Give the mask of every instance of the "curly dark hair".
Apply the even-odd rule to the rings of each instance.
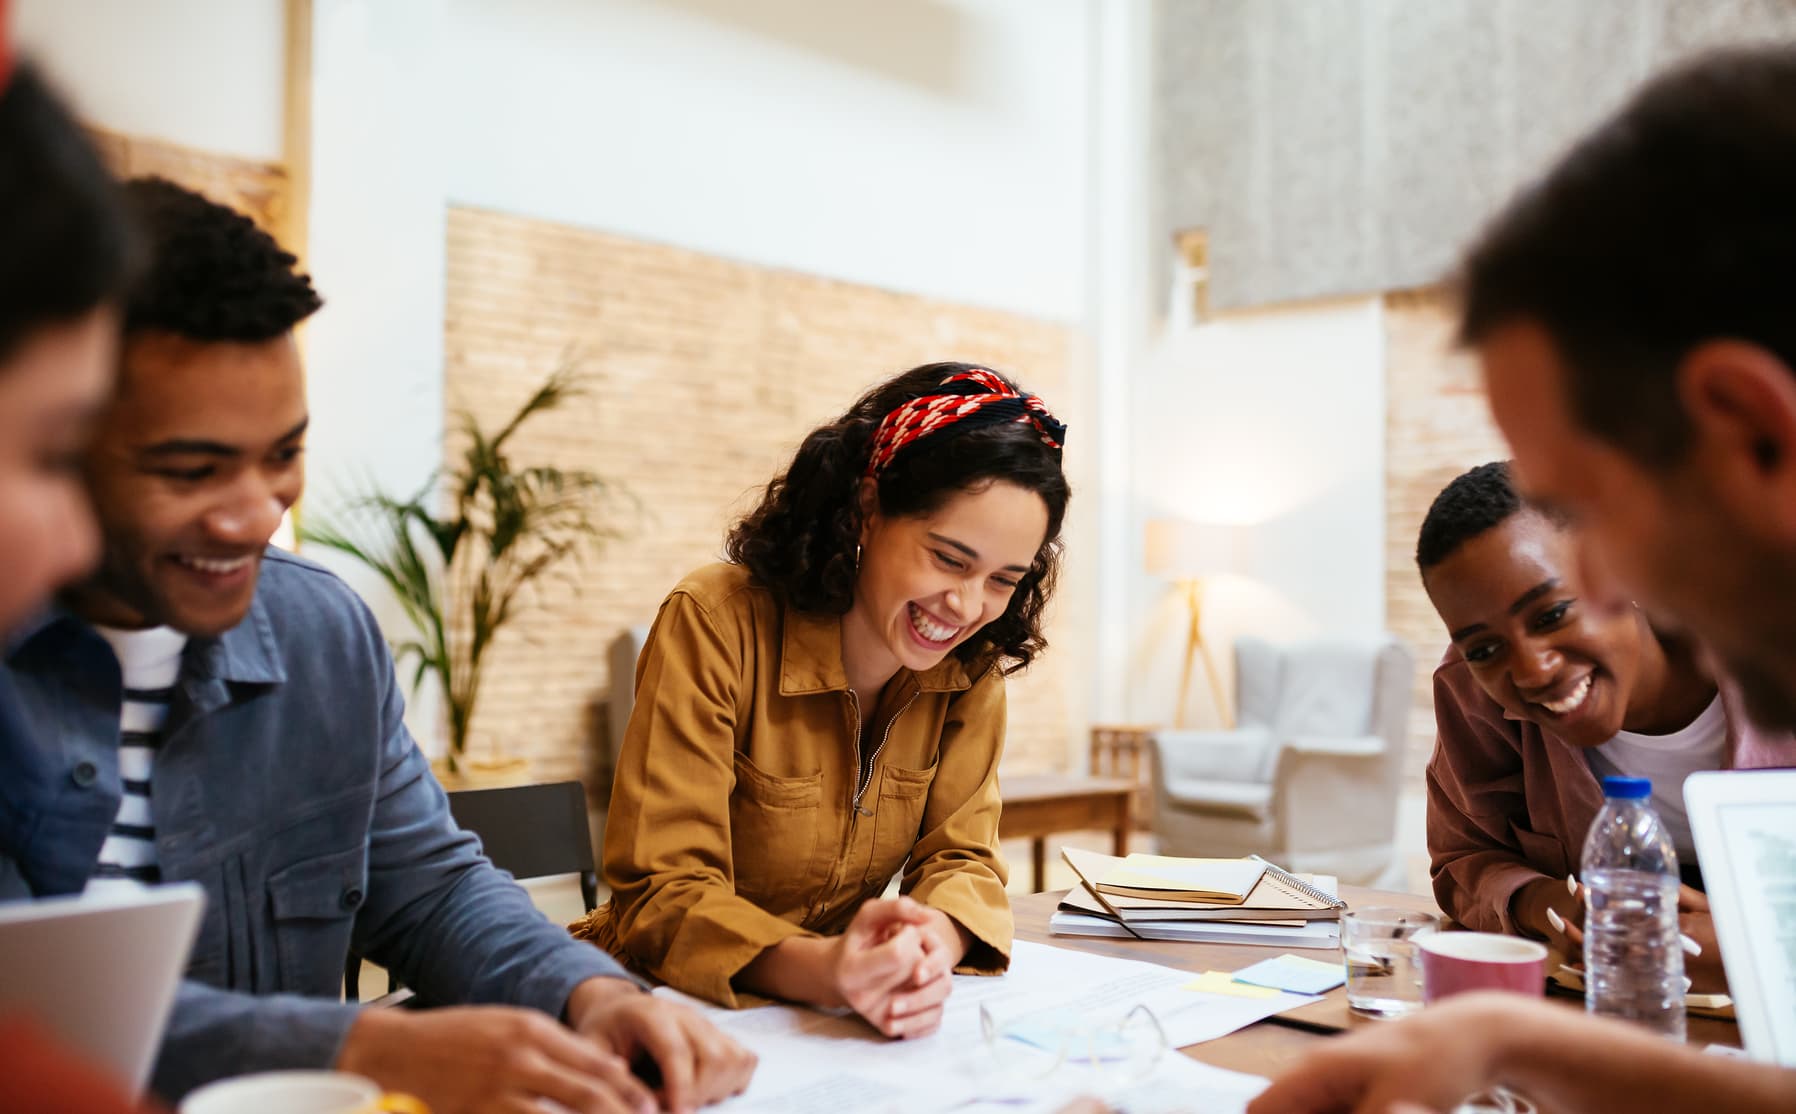
[[[786,470],[767,485],[761,504],[732,527],[725,552],[786,605],[803,612],[844,615],[852,605],[856,574],[856,553],[862,525],[859,490],[881,419],[906,401],[934,393],[945,377],[984,366],[945,361],[916,367],[870,390],[841,416],[807,435]],[[1057,580],[1063,546],[1060,533],[1070,492],[1058,449],[1046,445],[1031,424],[1010,422],[966,428],[950,426],[901,449],[878,475],[879,509],[884,516],[928,515],[954,495],[999,479],[1039,494],[1048,509],[1047,535],[1028,572],[1021,577],[1004,614],[975,633],[952,652],[964,664],[1002,661],[1006,674],[1021,670],[1046,648],[1041,621]]]
[[[149,270],[136,285],[126,307],[125,331],[162,330],[191,340],[259,342],[281,337],[323,305],[308,276],[294,270],[297,259],[245,215],[162,178],[131,179],[124,187],[127,202],[150,242]]]
[[[0,92],[0,246],[0,359],[6,358],[27,336],[42,327],[68,321],[122,297],[129,283],[137,245],[119,197],[118,186],[75,121],[33,65],[20,64]]]
[[[1477,466],[1456,477],[1433,500],[1420,528],[1415,556],[1419,571],[1424,573],[1451,557],[1462,545],[1525,510],[1538,514],[1557,525],[1566,525],[1563,517],[1554,511],[1531,503],[1514,486],[1510,461],[1498,461]]]

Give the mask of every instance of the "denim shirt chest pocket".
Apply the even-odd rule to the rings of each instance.
[[[343,958],[348,951],[356,914],[366,900],[367,848],[359,846],[302,859],[261,875],[252,864],[256,854],[236,854],[189,876],[205,885],[208,902],[186,977],[211,986],[260,994],[287,993],[333,997],[341,991]]]
[[[367,848],[359,846],[303,860],[270,874],[266,884],[281,991],[317,995],[333,994],[342,981],[342,959],[349,949],[355,918],[365,900],[367,881]]]

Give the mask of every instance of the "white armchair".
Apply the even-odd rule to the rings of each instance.
[[[1290,869],[1336,875],[1348,883],[1371,883],[1393,860],[1402,755],[1411,695],[1412,657],[1396,638],[1386,635],[1371,639],[1320,641],[1281,647],[1256,639],[1241,639],[1235,648],[1238,727],[1230,731],[1159,730],[1150,738],[1155,828],[1162,854],[1219,857],[1261,854]]]
[[[611,774],[615,774],[624,734],[633,710],[636,665],[649,633],[648,624],[625,626],[613,639],[608,649],[608,665],[609,679],[607,697],[608,752],[606,756]]]

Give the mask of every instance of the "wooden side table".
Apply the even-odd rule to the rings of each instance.
[[[1045,886],[1047,836],[1061,832],[1102,829],[1114,832],[1114,854],[1126,856],[1131,822],[1131,802],[1137,787],[1132,781],[1059,775],[1034,775],[1000,779],[1002,806],[999,830],[1000,838],[1025,838],[1032,839],[1033,889],[1039,893]]]

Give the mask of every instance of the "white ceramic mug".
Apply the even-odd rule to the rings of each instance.
[[[377,1084],[359,1075],[320,1070],[258,1073],[214,1082],[191,1093],[180,1105],[178,1114],[430,1114],[427,1106],[411,1096],[383,1093]]]

